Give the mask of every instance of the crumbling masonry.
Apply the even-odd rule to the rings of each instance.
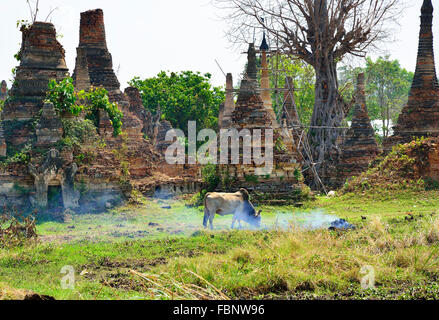
[[[384,147],[388,153],[394,145],[409,142],[415,137],[420,137],[439,136],[439,86],[436,74],[433,44],[433,33],[432,29],[433,17],[433,8],[431,0],[424,0],[421,12],[421,24],[416,69],[407,105],[403,109],[397,124],[394,129],[394,135],[384,142]]]
[[[357,86],[355,94],[355,105],[351,127],[347,132],[341,147],[342,152],[339,166],[338,167],[337,184],[340,186],[348,179],[359,175],[368,169],[372,161],[379,155],[381,151],[378,146],[368,113],[366,104],[365,89],[364,74],[359,74],[357,80]]]
[[[301,174],[301,166],[299,162],[300,157],[295,147],[292,143],[292,138],[287,131],[282,130],[275,118],[272,106],[261,98],[261,91],[257,80],[256,53],[254,45],[250,43],[248,53],[248,62],[246,74],[242,81],[235,107],[231,118],[231,122],[227,129],[236,129],[239,133],[246,128],[251,136],[244,135],[239,147],[240,164],[234,164],[222,165],[220,169],[223,181],[227,181],[227,187],[245,187],[252,191],[256,197],[267,200],[274,199],[293,199],[300,196],[302,186],[300,182]],[[247,146],[252,144],[251,139],[258,135],[261,131],[261,145],[262,155],[268,154],[272,149],[274,154],[273,167],[266,171],[263,164],[255,164],[254,159],[252,163],[246,163],[242,152]],[[273,142],[266,141],[266,130],[273,130]],[[229,162],[233,149],[229,143]]]
[[[89,90],[91,86],[107,88],[111,102],[116,102],[123,113],[123,134],[118,137],[112,137],[113,130],[107,114],[100,110],[98,132],[105,145],[95,150],[92,161],[87,163],[77,162],[77,152],[59,144],[64,137],[62,117],[75,122],[75,118],[57,114],[52,104],[43,104],[50,79],[61,80],[69,75],[64,56],[64,50],[56,38],[56,32],[53,24],[36,22],[29,28],[22,28],[23,39],[20,55],[20,64],[17,68],[15,80],[11,90],[7,93],[6,82],[2,84],[1,96],[2,100],[9,94],[4,108],[3,119],[0,123],[0,156],[10,156],[21,150],[27,145],[30,149],[30,162],[10,162],[0,170],[0,205],[15,206],[22,208],[30,207],[47,208],[49,204],[48,188],[56,188],[60,190],[63,208],[79,210],[99,210],[117,202],[131,194],[131,190],[135,188],[145,193],[154,192],[156,187],[163,185],[170,190],[185,192],[196,192],[198,185],[198,168],[187,170],[183,168],[167,168],[162,155],[167,145],[163,140],[167,130],[172,128],[168,122],[160,121],[160,113],[154,116],[144,109],[138,89],[128,88],[125,95],[120,89],[120,85],[112,66],[112,57],[107,48],[103,12],[99,9],[81,13],[80,37],[73,80],[77,90]]]
[[[33,121],[43,106],[43,100],[45,99],[48,83],[50,79],[62,80],[68,75],[68,71],[65,61],[65,53],[63,48],[56,38],[56,31],[53,25],[49,23],[36,22],[29,28],[22,27],[22,44],[20,52],[20,64],[17,68],[14,82],[9,93],[10,97],[7,101],[4,107],[3,114],[5,137],[8,148],[18,148],[35,139],[35,135],[32,126]]]

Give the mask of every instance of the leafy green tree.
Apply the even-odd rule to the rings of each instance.
[[[270,75],[270,80],[272,89],[276,87],[281,88],[285,87],[286,76],[292,77],[294,90],[294,96],[296,103],[298,113],[302,124],[309,125],[311,120],[314,106],[315,94],[315,75],[314,68],[302,60],[284,55],[274,55],[269,61],[269,66],[270,70],[279,70],[279,73],[271,72]],[[284,96],[283,92],[279,93],[273,92],[272,97],[273,107],[278,116],[282,113],[282,108],[284,101]]]
[[[197,130],[208,128],[217,129],[219,108],[220,104],[224,102],[225,98],[225,93],[223,88],[219,87],[214,87],[210,84],[211,74],[200,74],[199,72],[185,71],[177,73],[173,72],[169,73],[162,71],[155,77],[142,80],[138,77],[133,78],[128,84],[139,89],[145,108],[154,113],[160,108],[163,119],[170,121],[173,126],[182,130],[187,134],[187,129],[188,121],[197,121]]]
[[[391,120],[395,123],[403,107],[407,103],[408,96],[413,78],[413,73],[402,68],[398,60],[391,60],[389,56],[379,57],[375,62],[371,58],[367,58],[365,67],[361,68],[353,68],[343,67],[339,70],[340,77],[339,81],[340,85],[343,89],[342,93],[345,98],[351,98],[355,89],[353,85],[356,81],[356,76],[361,72],[365,73],[366,79],[366,94],[368,110],[371,120],[382,120],[382,133],[383,137],[388,137],[390,132]]]
[[[401,67],[399,60],[389,60],[389,56],[378,58],[375,62],[369,58],[367,60],[366,72],[367,78],[367,86],[369,106],[372,111],[375,118],[379,117],[383,123],[383,136],[388,138],[390,129],[390,123],[391,119],[395,123],[402,109],[407,102],[410,89],[413,80],[414,74]]]

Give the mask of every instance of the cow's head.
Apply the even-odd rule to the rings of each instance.
[[[262,210],[259,210],[257,213],[253,205],[248,201],[247,200],[245,207],[245,218],[244,218],[246,222],[255,227],[260,228],[261,226],[261,214]]]

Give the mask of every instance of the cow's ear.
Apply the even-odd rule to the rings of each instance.
[[[257,214],[257,216],[260,216],[262,212],[262,210],[259,210]]]

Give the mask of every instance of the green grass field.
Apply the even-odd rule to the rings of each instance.
[[[188,208],[184,199],[166,201],[144,200],[141,205],[120,207],[106,213],[91,215],[73,215],[63,223],[40,220],[38,226],[39,243],[17,248],[0,249],[0,299],[14,297],[14,291],[28,290],[60,299],[327,299],[434,299],[439,297],[439,195],[438,191],[422,192],[407,191],[395,194],[355,195],[350,194],[333,198],[320,197],[304,204],[303,208],[262,206],[264,230],[230,230],[231,217],[216,217],[214,232],[202,230],[203,208]],[[358,227],[355,231],[343,232],[328,231],[324,223],[320,229],[309,230],[315,223],[333,217],[344,218]],[[65,266],[72,266],[75,272],[75,285],[73,289],[63,289],[60,284],[64,276],[60,270]],[[361,282],[366,275],[361,272],[365,269],[373,270],[375,287],[363,290]]]

